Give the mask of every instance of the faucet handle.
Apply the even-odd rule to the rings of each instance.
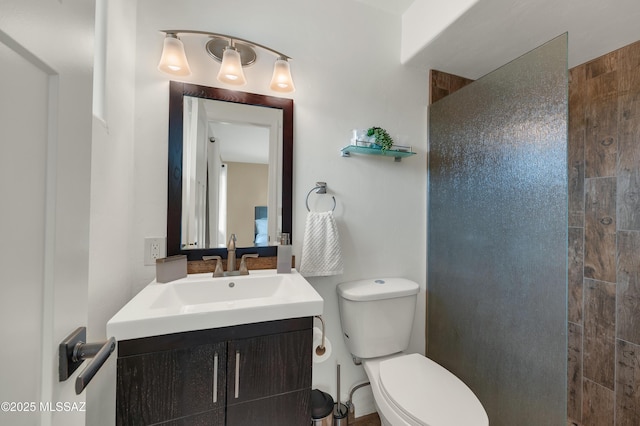
[[[220,277],[224,275],[224,273],[222,265],[222,260],[221,256],[203,256],[202,259],[203,261],[212,260],[217,260],[216,265],[215,271],[213,273],[213,277]]]
[[[250,254],[246,254],[242,255],[241,260],[239,271],[240,275],[247,275],[249,274],[245,259],[248,258],[255,258],[259,257],[259,253],[248,253]]]

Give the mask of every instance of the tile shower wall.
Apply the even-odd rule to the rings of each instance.
[[[469,84],[473,82],[473,80],[458,76],[435,70],[430,70],[430,92],[429,103],[431,104],[443,98]]]
[[[623,426],[640,425],[640,41],[570,70],[569,101],[569,262],[568,414],[569,424],[589,426]]]

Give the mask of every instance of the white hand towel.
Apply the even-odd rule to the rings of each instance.
[[[307,216],[305,230],[300,268],[299,272],[305,277],[338,275],[343,273],[343,263],[337,226],[332,211],[325,212],[309,212]]]

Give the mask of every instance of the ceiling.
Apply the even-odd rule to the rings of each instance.
[[[238,123],[232,123],[216,121],[209,121],[210,133],[216,141],[214,143],[220,144],[220,157],[223,162],[231,162],[269,164],[269,128],[250,124]]]
[[[640,0],[480,0],[433,39],[406,64],[424,69],[436,69],[474,79],[478,78],[565,32],[569,33],[569,67],[573,67],[631,43],[640,40]],[[354,0],[400,16],[411,4],[413,0]]]
[[[405,12],[408,7],[412,4],[414,0],[354,0],[366,4],[372,7],[377,8],[389,13],[400,15]]]
[[[218,145],[220,158],[224,162],[231,162],[269,164],[271,128],[279,122],[276,116],[281,116],[281,110],[237,103],[232,103],[209,99],[199,99],[199,105],[203,105],[207,116],[209,141]]]

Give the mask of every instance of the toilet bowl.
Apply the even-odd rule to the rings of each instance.
[[[365,371],[370,381],[377,410],[383,425],[396,426],[485,426],[489,424],[487,414],[476,396],[460,379],[438,364],[419,354],[409,354],[399,353],[391,356],[362,360]]]
[[[419,287],[417,283],[401,278],[386,278],[347,282],[337,285],[341,323],[345,342],[354,359],[360,360],[371,383],[375,404],[383,424],[393,426],[489,426],[488,417],[481,403],[472,391],[456,376],[435,362],[420,354],[407,354],[403,352],[408,346]]]

